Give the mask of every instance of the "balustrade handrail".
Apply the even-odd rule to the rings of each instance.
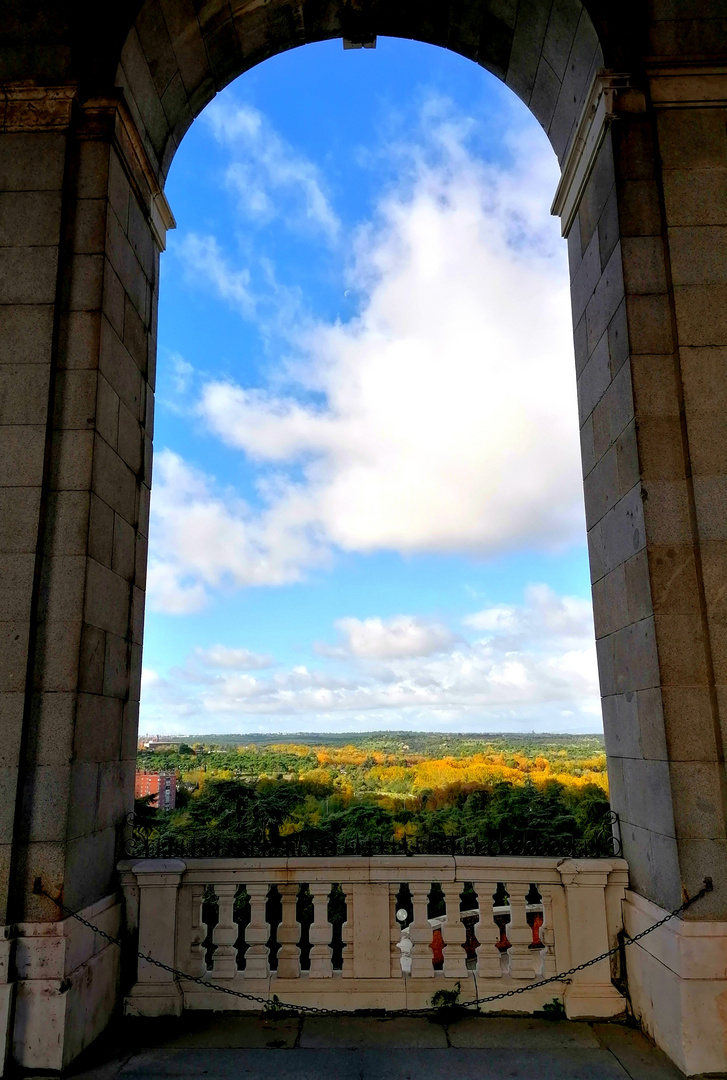
[[[225,1007],[211,982],[240,988],[238,1009],[278,992],[310,1008],[421,1008],[430,1000],[434,977],[447,990],[473,977],[496,1001],[511,996],[508,989],[537,982],[540,988],[525,1005],[526,1011],[542,1008],[557,983],[553,975],[601,954],[610,956],[621,927],[620,903],[628,883],[628,866],[622,858],[579,858],[532,856],[411,855],[403,855],[156,859],[128,858],[119,863],[129,933],[138,935],[140,953],[154,952],[170,970],[189,972],[190,981],[160,978],[159,967],[140,960],[138,980],[127,1000],[128,1009],[142,1015]],[[580,974],[571,987],[560,987],[569,1014],[609,1017],[623,1011],[624,999],[613,985],[607,959]]]

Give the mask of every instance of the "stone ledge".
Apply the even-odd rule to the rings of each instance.
[[[727,922],[696,921],[674,918],[634,946],[629,946],[629,950],[641,948],[681,980],[727,980]],[[664,917],[667,912],[654,903],[634,892],[627,890],[623,904],[624,928],[629,935],[634,936]]]

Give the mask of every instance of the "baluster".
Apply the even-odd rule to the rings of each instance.
[[[531,941],[527,947],[533,956],[532,974],[537,977],[543,975],[546,948],[541,936],[541,932],[544,921],[544,910],[542,897],[535,884],[531,884],[530,889],[525,898],[526,904],[526,919],[531,931]]]
[[[434,972],[431,948],[432,936],[432,929],[427,918],[428,899],[431,886],[426,884],[417,882],[410,885],[414,916],[409,928],[409,935],[413,944],[411,977],[434,977]]]
[[[478,958],[478,973],[481,978],[500,978],[503,974],[499,953],[494,946],[498,938],[494,933],[494,911],[492,895],[492,882],[480,882],[474,884],[478,895],[479,913],[479,921],[474,928],[474,932],[480,943],[477,954]]]
[[[444,963],[444,950],[445,944],[442,929],[446,921],[446,915],[441,915],[428,920],[429,924],[432,929],[432,939],[429,946],[432,954],[432,964],[433,968],[436,973],[443,971]]]
[[[278,963],[277,974],[279,978],[298,978],[300,974],[300,951],[298,945],[300,934],[300,925],[296,918],[296,904],[299,887],[297,883],[289,883],[278,886],[282,901],[282,918],[278,930],[278,940],[280,947],[278,954]]]
[[[328,901],[331,887],[329,883],[311,883],[309,887],[313,900],[314,918],[309,930],[309,938],[311,945],[309,974],[311,978],[332,978],[332,953],[331,944],[333,928],[328,919]]]
[[[512,942],[512,946],[509,952],[510,964],[510,973],[513,978],[531,980],[533,976],[532,952],[528,950],[532,940],[532,932],[529,926],[526,915],[526,895],[529,887],[522,883],[515,883],[509,886],[510,900],[510,924],[506,927],[507,935]]]
[[[507,934],[507,928],[511,921],[512,914],[508,898],[508,893],[504,883],[498,882],[496,891],[493,895],[494,904],[492,909],[493,919],[499,931],[499,937],[494,947],[498,950],[501,973],[505,975],[510,975],[510,951],[512,946]]]
[[[342,926],[343,957],[342,962],[342,978],[353,978],[354,972],[353,968],[354,958],[353,923],[354,917],[353,886],[349,884],[341,884],[345,896],[346,910],[346,920]]]
[[[401,954],[397,946],[400,940],[401,932],[400,926],[396,918],[397,904],[397,898],[400,886],[397,884],[389,884],[389,916],[390,938],[390,976],[393,978],[402,978]]]
[[[270,929],[265,917],[265,910],[268,891],[268,885],[264,883],[253,883],[247,885],[247,890],[250,897],[250,921],[245,932],[245,939],[248,945],[245,955],[245,977],[265,979],[269,976],[268,948],[267,943],[270,933]]]
[[[544,947],[540,953],[541,967],[541,974],[545,977],[550,977],[556,973],[555,942],[553,912],[553,897],[550,889],[543,887],[542,892],[542,914],[543,922],[539,932],[540,939]]]
[[[192,917],[191,926],[190,951],[189,974],[194,977],[203,977],[206,971],[205,950],[203,946],[207,933],[207,926],[202,920],[202,904],[205,889],[203,885],[193,885],[190,887],[191,913]]]
[[[234,900],[237,889],[236,883],[225,883],[214,886],[218,899],[218,921],[213,932],[213,943],[216,947],[213,956],[213,964],[212,971],[214,979],[233,979],[237,974],[237,950],[235,946],[238,934],[238,928],[234,920]]]
[[[442,886],[445,899],[447,919],[445,931],[446,945],[444,952],[444,975],[448,978],[465,978],[468,974],[466,966],[466,957],[464,945],[465,937],[465,928],[461,920],[460,909],[460,893],[462,887],[460,883],[447,883]]]

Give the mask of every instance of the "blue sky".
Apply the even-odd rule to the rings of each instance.
[[[178,733],[396,730],[600,730],[582,502],[565,246],[548,210],[559,172],[545,135],[513,94],[481,68],[445,51],[416,43],[380,39],[376,50],[343,51],[340,40],[309,46],[273,58],[237,80],[210,105],[189,131],[171,169],[166,192],[178,222],[162,261],[155,453],[141,731]]]

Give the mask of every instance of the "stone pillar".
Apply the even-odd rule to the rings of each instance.
[[[609,938],[606,913],[605,890],[609,877],[609,867],[600,860],[564,860],[558,867],[565,892],[567,917],[567,936],[570,952],[570,966],[576,966],[608,950],[613,945]],[[564,1003],[569,1019],[588,1018],[609,1018],[626,1013],[626,1002],[611,983],[611,966],[608,958],[571,977],[564,991]]]
[[[648,86],[636,86],[629,76],[597,75],[569,154],[554,205],[569,241],[587,523],[599,664],[612,801],[620,816],[623,845],[635,890],[668,909],[699,889],[705,875],[727,882],[724,762],[721,713],[725,678],[721,630],[726,520],[723,505],[727,441],[720,395],[727,395],[727,378],[718,348],[727,346],[727,319],[718,318],[726,288],[721,228],[703,225],[727,216],[727,136],[724,130],[724,101],[698,99],[723,90],[722,77],[710,80],[698,72],[656,73]],[[727,913],[727,887],[715,891],[689,918],[720,917]]]
[[[385,979],[389,977],[391,964],[389,920],[389,888],[387,883],[357,883],[352,887],[355,916],[353,927],[353,977],[358,979],[373,978]]]
[[[686,1072],[727,1071],[718,1007],[725,985],[714,965],[687,962],[686,956],[706,935],[714,955],[727,949],[719,927],[727,920],[726,792],[724,754],[727,665],[727,510],[727,305],[727,68],[722,64],[656,65],[639,79],[606,73],[597,77],[563,167],[563,177],[554,205],[569,241],[587,519],[600,676],[613,808],[618,812],[633,893],[627,903],[626,924],[640,925],[644,902],[663,914],[697,892],[708,875],[716,889],[685,914],[678,949],[660,948],[661,932],[626,950],[630,995],[642,1021]],[[686,1043],[687,1016],[694,1000],[711,1022],[697,1040]],[[659,1032],[667,1030],[674,1036],[668,1046]],[[703,935],[685,925],[702,922]]]
[[[5,843],[0,854],[0,901],[7,923],[51,923],[63,917],[53,902],[32,891],[35,880],[74,910],[85,910],[115,890],[114,866],[122,851],[124,821],[133,804],[150,476],[158,255],[171,221],[152,163],[120,98],[78,102],[74,88],[5,87],[0,144],[0,546],[3,586],[0,602],[0,709],[3,727],[1,795]],[[119,987],[103,996],[113,1005]]]
[[[176,966],[177,910],[177,893],[186,865],[182,860],[143,860],[132,867],[131,872],[135,875],[139,889],[139,951],[169,966]],[[128,1015],[145,1016],[180,1016],[183,1008],[183,996],[177,977],[148,962],[139,958],[137,981],[125,1002],[125,1010]]]

